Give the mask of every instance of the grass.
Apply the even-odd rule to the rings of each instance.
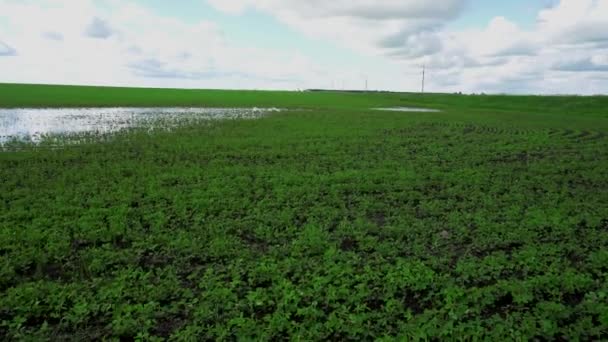
[[[468,339],[513,340],[600,340],[608,338],[608,97],[532,97],[385,94],[192,91],[11,85],[0,85],[0,106],[268,106],[308,109],[274,114],[259,120],[218,122],[210,125],[187,125],[171,132],[128,131],[104,139],[53,150],[42,144],[0,154],[0,337],[4,340],[92,340],[96,339],[185,340],[331,340],[437,340]],[[442,108],[442,113],[399,113],[370,111],[369,107],[398,105]]]

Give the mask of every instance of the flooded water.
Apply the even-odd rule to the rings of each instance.
[[[403,112],[421,112],[434,113],[441,112],[440,110],[434,109],[425,108],[407,107],[393,107],[389,108],[374,108],[374,110],[386,111]]]
[[[229,119],[254,119],[271,112],[281,111],[275,108],[68,108],[55,108],[53,109],[0,109],[0,144],[12,140],[20,140],[38,142],[45,136],[57,134],[72,134],[87,133],[106,134],[129,128],[170,128],[184,123],[210,120]]]

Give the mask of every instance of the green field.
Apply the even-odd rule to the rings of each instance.
[[[58,146],[26,145],[0,153],[0,340],[176,340],[448,340],[608,340],[608,97],[472,96],[442,94],[218,91],[0,85],[0,107],[148,106],[277,107],[294,109],[255,120],[234,120],[184,126],[170,132],[137,130],[114,134],[102,141]],[[402,113],[369,110],[381,106],[417,106],[442,109],[442,113]]]

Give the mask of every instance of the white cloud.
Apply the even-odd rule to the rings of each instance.
[[[424,0],[309,0],[305,1],[295,0],[207,0],[216,8],[236,15],[248,9],[253,9],[271,14],[288,26],[310,37],[326,39],[364,53],[375,54],[377,49],[396,49],[385,53],[407,56],[430,52],[436,50],[426,47],[421,49],[417,47],[422,36],[429,36],[449,20],[456,17],[462,9],[466,0],[443,0],[440,6],[433,2]],[[418,50],[411,53],[406,51],[414,48]]]
[[[562,0],[538,13],[537,25],[527,31],[505,17],[495,17],[484,29],[455,32],[442,31],[438,34],[443,40],[444,49],[426,59],[438,68],[445,68],[458,71],[459,87],[471,91],[487,90],[498,92],[580,93],[595,93],[602,89],[606,92],[608,84],[597,83],[598,74],[608,70],[606,53],[608,46],[608,0]]]
[[[43,32],[42,35],[44,38],[57,41],[63,41],[64,38],[63,34],[57,32],[51,31],[46,31],[48,32]]]
[[[608,1],[604,0],[562,0],[559,4],[553,7],[542,11],[539,15],[539,31],[551,42],[558,43],[577,44],[591,42],[608,42]]]
[[[95,16],[85,30],[85,33],[88,37],[100,39],[105,39],[110,37],[113,33],[113,32],[108,23],[104,20]]]
[[[0,13],[10,13],[8,25],[11,29],[11,41],[16,43],[12,47],[0,41],[0,54],[14,54],[17,50],[20,56],[0,63],[0,74],[4,82],[56,83],[180,87],[248,88],[289,88],[312,86],[320,68],[306,58],[292,51],[280,52],[242,46],[234,46],[224,38],[222,31],[215,23],[207,21],[187,23],[157,14],[147,8],[130,1],[59,0],[19,1],[0,2]]]
[[[606,56],[593,56],[591,57],[586,57],[567,60],[563,60],[556,63],[553,67],[556,70],[562,71],[577,72],[608,72],[608,61],[606,61]]]
[[[464,2],[460,0],[444,0],[440,6],[421,0],[338,0],[331,1],[317,0],[300,1],[296,0],[209,0],[208,2],[220,10],[235,14],[241,13],[248,8],[256,8],[274,13],[289,12],[305,17],[341,17],[346,16],[373,19],[383,19],[392,18],[396,19],[409,18],[416,18],[451,17],[463,7]]]
[[[347,48],[359,57],[356,62],[348,53],[335,59],[344,61],[331,64],[307,57],[297,50],[258,48],[253,44],[237,45],[226,37],[218,23],[206,20],[187,22],[152,11],[143,4],[130,0],[0,0],[0,13],[9,13],[0,20],[0,73],[3,81],[22,82],[187,87],[238,88],[328,88],[361,88],[368,77],[372,87],[395,90],[415,90],[419,88],[420,69],[423,63],[428,67],[428,86],[431,91],[592,92],[607,88],[608,42],[608,0],[560,0],[539,12],[537,24],[523,29],[513,18],[503,17],[490,18],[484,27],[453,30],[448,22],[464,13],[466,0],[445,0],[440,3],[421,0],[205,0],[218,9],[238,16],[251,10],[271,15],[295,32]]]
[[[15,56],[17,52],[16,51],[14,48],[5,43],[1,41],[0,42],[0,57],[5,56]]]
[[[476,34],[465,35],[464,39],[469,39],[469,45],[474,54],[489,56],[505,56],[528,55],[533,55],[539,49],[539,44],[534,41],[535,37],[522,30],[514,23],[503,17],[495,17],[490,22],[486,29]]]
[[[606,64],[597,62],[602,54],[601,48],[608,48],[608,0],[570,0],[552,1],[549,6],[539,12],[537,25],[530,29],[524,29],[506,17],[489,18],[488,25],[483,29],[449,30],[446,24],[461,13],[465,1],[451,0],[440,3],[415,0],[345,0],[332,1],[316,0],[310,1],[288,0],[208,0],[217,8],[237,15],[251,9],[271,14],[290,27],[311,37],[324,39],[370,55],[382,55],[392,60],[403,63],[407,73],[415,75],[422,64],[428,64],[431,73],[430,86],[440,90],[458,90],[479,91],[486,88],[492,91],[500,91],[502,85],[505,91],[529,91],[542,92],[555,91],[555,86],[560,80],[564,82],[562,92],[576,92],[583,88],[579,82],[585,82],[585,77],[579,75],[571,80],[557,72],[566,71],[586,71],[589,79],[597,76],[592,72],[603,72]],[[552,84],[544,89],[544,84]]]

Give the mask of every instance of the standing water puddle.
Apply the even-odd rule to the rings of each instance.
[[[389,108],[372,108],[375,110],[384,111],[405,112],[421,112],[434,113],[441,112],[440,110],[434,109],[425,108],[407,107],[393,107]]]
[[[53,109],[0,109],[0,144],[13,140],[39,142],[46,136],[57,134],[65,134],[70,135],[87,133],[106,134],[129,128],[170,128],[186,123],[225,119],[252,119],[260,117],[270,112],[276,112],[281,110],[274,108],[55,108]]]

